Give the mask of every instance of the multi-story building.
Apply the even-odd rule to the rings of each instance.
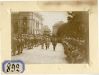
[[[43,20],[42,16],[38,13],[36,12],[13,12],[11,15],[11,19],[12,29],[12,33],[26,34],[42,34],[41,31],[43,24],[42,22]]]

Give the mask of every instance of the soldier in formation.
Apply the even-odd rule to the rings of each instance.
[[[57,44],[57,38],[56,37],[52,37],[52,43],[54,52]]]
[[[50,38],[48,37],[46,37],[45,42],[46,50],[49,49],[50,43]]]

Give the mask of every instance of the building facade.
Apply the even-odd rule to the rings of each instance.
[[[19,33],[17,34],[42,34],[41,31],[43,24],[42,22],[43,20],[42,16],[38,13],[36,12],[15,12],[11,14],[11,19],[12,31],[13,34]]]

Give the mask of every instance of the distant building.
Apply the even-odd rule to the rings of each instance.
[[[43,25],[42,30],[43,35],[50,35],[51,34],[51,30],[50,29],[47,25]]]
[[[59,27],[65,22],[62,21],[58,21],[60,22],[55,23],[53,27],[52,35],[56,35]]]
[[[41,31],[43,24],[42,22],[43,20],[42,16],[38,13],[36,12],[13,12],[11,15],[12,31],[12,33],[26,34],[41,34]]]

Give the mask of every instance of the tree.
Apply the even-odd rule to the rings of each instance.
[[[79,62],[79,61],[83,62],[84,60],[88,62],[89,56],[88,47],[89,49],[89,31],[88,27],[89,23],[89,17],[88,12],[82,11],[76,11],[78,12],[67,13],[69,14],[68,18],[68,22],[61,25],[62,26],[58,29],[57,36],[60,37],[61,37],[61,41],[62,41],[64,47],[64,51],[67,56],[68,57],[70,62]],[[62,38],[63,40],[65,35],[65,38],[68,37],[72,39],[69,39],[64,40],[63,42]],[[68,42],[69,45],[67,47],[66,43],[64,45],[64,41],[67,42]],[[83,43],[80,41],[84,41]],[[75,39],[77,40],[72,40]],[[79,58],[80,56],[80,60]]]
[[[62,24],[60,28],[59,28],[57,33],[58,37],[63,37],[64,35],[72,37],[84,39],[86,36],[87,34],[88,36],[88,20],[89,16],[88,18],[88,12],[83,11],[85,12],[81,11],[76,11],[78,12],[67,13],[69,14],[68,19],[68,23],[66,23]]]

